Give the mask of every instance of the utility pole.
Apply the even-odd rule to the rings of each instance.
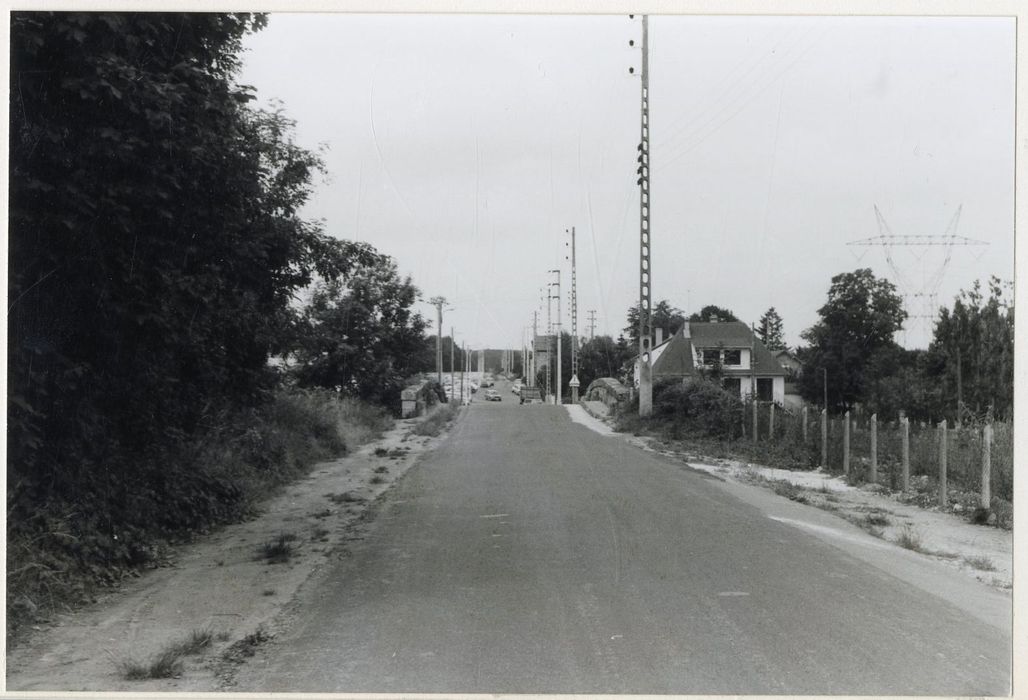
[[[559,406],[562,402],[562,363],[561,359],[562,343],[561,289],[560,274],[560,270],[556,269],[549,272],[556,274],[557,279],[553,286],[556,286],[558,292],[553,296],[557,301],[556,344],[556,372],[555,403]]]
[[[545,371],[546,391],[547,398],[553,393],[552,388],[552,363],[553,365],[552,350],[553,341],[552,336],[552,298],[551,289],[552,283],[548,283],[546,290],[547,312],[547,330],[546,353],[547,359]]]
[[[590,327],[590,334],[589,336],[590,340],[594,340],[595,322],[595,318],[596,310],[588,310]]]
[[[531,370],[528,386],[534,387],[535,385],[537,370],[537,348],[535,347],[537,335],[538,315],[538,311],[534,311],[533,314],[532,337],[532,347]]]
[[[455,388],[454,379],[455,381],[454,372],[454,354],[455,336],[454,331],[451,325],[451,341],[450,364],[451,364],[450,375],[451,383],[450,381],[451,397],[453,393]]]
[[[436,306],[437,310],[438,328],[436,346],[437,380],[441,385],[442,381],[442,348],[441,343],[442,321],[442,308],[446,303],[446,299],[441,296],[437,296],[430,299],[430,304]]]
[[[652,414],[652,386],[650,356],[651,342],[651,267],[650,214],[650,145],[648,115],[649,107],[648,15],[642,15],[641,76],[641,136],[638,148],[639,178],[637,183],[640,187],[640,285],[639,320],[639,416],[646,417]]]
[[[466,349],[466,341],[462,341],[461,365],[462,364],[461,370],[460,399],[460,404],[463,405],[464,399],[464,383],[467,360]]]
[[[578,346],[579,342],[577,324],[576,248],[575,243],[575,228],[574,225],[571,229],[571,298],[572,358],[572,377],[569,383],[572,396],[572,404],[577,405],[579,384],[578,373]]]

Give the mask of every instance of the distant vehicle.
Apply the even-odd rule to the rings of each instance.
[[[541,392],[538,388],[532,387],[523,387],[520,391],[520,400],[521,404],[543,403]]]
[[[522,385],[520,383],[516,383],[512,386],[511,390],[515,395],[519,395],[521,393],[522,389]]]
[[[484,388],[490,388],[494,386],[494,384],[493,380],[487,379],[483,379],[481,383],[481,387]]]
[[[488,389],[485,393],[485,401],[502,401],[502,398],[498,392],[492,389]]]

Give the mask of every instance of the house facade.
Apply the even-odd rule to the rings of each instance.
[[[757,400],[783,404],[785,400],[785,383],[786,371],[744,322],[688,322],[667,340],[654,346],[651,352],[651,376],[654,381],[665,379],[685,379],[709,373],[719,374],[722,387],[746,400],[755,392]],[[639,386],[639,363],[636,357],[634,372],[635,387]]]

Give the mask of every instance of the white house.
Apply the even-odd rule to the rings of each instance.
[[[687,322],[669,339],[654,346],[651,352],[651,375],[654,380],[672,378],[684,379],[697,376],[706,368],[712,371],[719,368],[722,386],[746,400],[755,390],[757,401],[772,401],[781,405],[785,400],[785,383],[786,371],[744,322]],[[635,387],[639,385],[639,368],[637,357],[634,370]]]

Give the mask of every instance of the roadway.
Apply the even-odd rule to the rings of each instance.
[[[808,533],[772,519],[761,508],[735,497],[715,480],[571,422],[563,408],[549,405],[519,406],[506,383],[496,383],[504,401],[470,405],[445,443],[412,468],[388,493],[362,539],[301,594],[275,640],[239,671],[233,690],[322,692],[989,695],[1010,693],[1010,633],[937,596]]]

